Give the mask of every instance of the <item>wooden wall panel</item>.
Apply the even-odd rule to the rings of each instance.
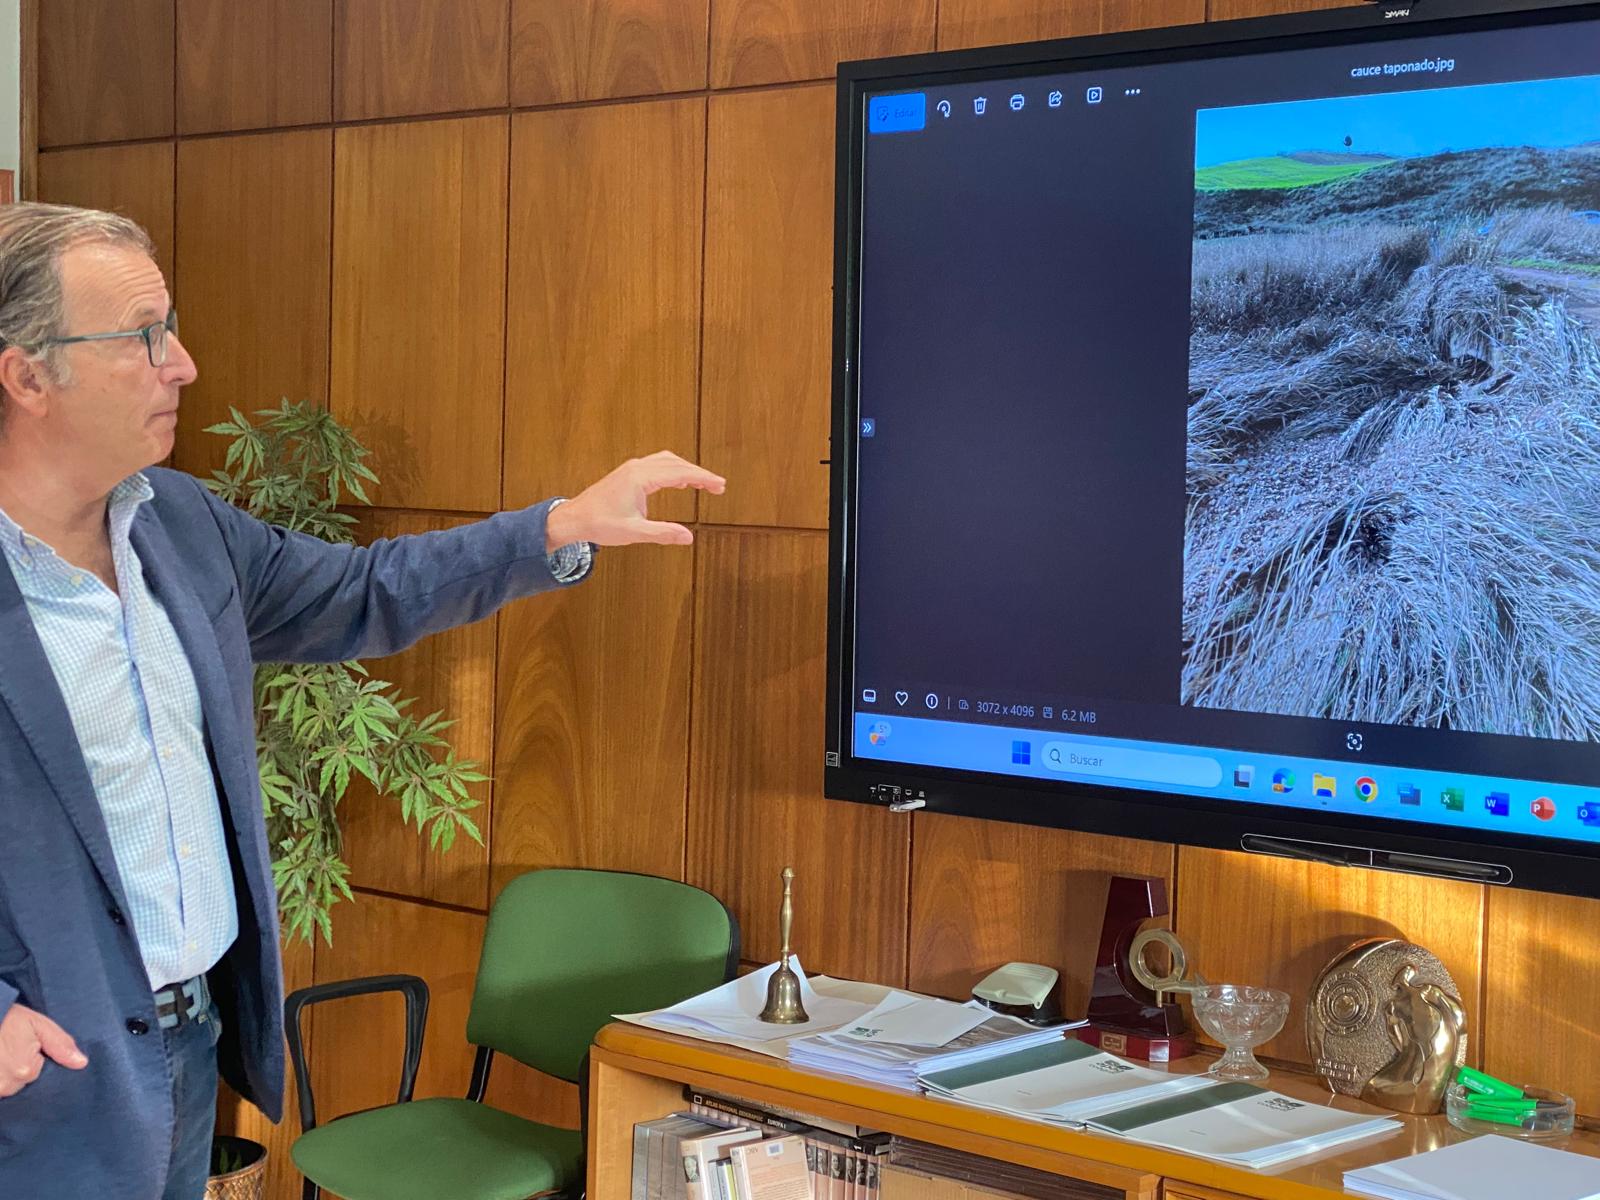
[[[342,128],[335,134],[335,168],[331,408],[372,447],[384,484],[372,494],[373,503],[394,507],[482,512],[498,508],[500,495],[508,117],[495,117]]]
[[[504,505],[516,508],[556,494],[572,494],[628,458],[668,449],[695,458],[703,197],[705,101],[692,99],[516,115],[513,119]],[[693,520],[694,493],[660,492],[651,502],[651,514],[665,520]]]
[[[910,913],[910,987],[964,1001],[972,985],[991,969],[1012,960],[1038,962],[1061,970],[1064,1012],[1077,1015],[1084,1011],[1092,978],[1109,878],[1114,874],[1157,875],[1167,880],[1169,898],[1173,896],[1174,847],[1170,845],[944,815],[917,813],[914,833]]]
[[[1493,889],[1488,898],[1485,999],[1479,1020],[1484,1069],[1501,1078],[1557,1089],[1575,1097],[1579,1113],[1600,1114],[1600,1030],[1591,1016],[1600,987],[1600,946],[1591,934],[1600,924],[1600,900]]]
[[[379,798],[366,780],[354,777],[341,808],[352,885],[486,911],[488,904],[488,844],[492,822],[491,782],[469,785],[469,793],[480,805],[470,812],[484,839],[481,844],[460,833],[450,851],[434,850],[413,824],[402,823],[399,797]],[[480,773],[492,775],[494,767],[493,720],[497,617],[428,637],[402,654],[364,662],[372,677],[393,683],[418,702],[408,711],[417,718],[439,711],[456,723],[443,733],[458,757],[478,762]],[[468,519],[368,509],[361,514],[360,539],[366,541],[451,528],[468,523]]]
[[[38,200],[103,209],[121,213],[142,224],[156,245],[156,261],[176,297],[173,269],[174,219],[174,146],[171,142],[53,151],[39,154]]]
[[[332,0],[254,0],[246,5],[234,0],[177,0],[177,130],[180,135],[215,131],[276,128],[330,121],[332,113]]]
[[[1094,0],[1069,4],[1058,0],[940,0],[937,41],[940,50],[1058,38],[1200,22],[1206,18],[1206,0]]]
[[[178,146],[176,267],[185,301],[182,311],[183,341],[200,366],[197,381],[184,390],[174,460],[177,467],[206,477],[223,465],[227,439],[203,431],[227,417],[230,405],[249,415],[287,399],[327,403],[332,171],[332,132],[323,130],[181,141]]]
[[[1270,15],[1281,13],[1338,7],[1351,3],[1360,3],[1362,0],[1208,0],[1208,19],[1218,21]]]
[[[1426,947],[1441,959],[1457,984],[1471,1024],[1480,1020],[1485,889],[1476,885],[1182,846],[1178,854],[1178,896],[1175,925],[1197,970],[1211,981],[1279,987],[1291,993],[1291,1011],[1283,1033],[1263,1047],[1261,1053],[1291,1062],[1308,1062],[1304,1028],[1305,1003],[1321,967],[1350,944],[1367,937],[1400,937]],[[1480,1038],[1472,1037],[1469,1053],[1472,1062],[1481,1061]]]
[[[38,138],[41,147],[171,136],[174,130],[174,0],[43,0],[35,6],[38,16]]]
[[[537,867],[576,866],[629,870],[682,879],[691,625],[692,553],[681,547],[640,547],[602,550],[592,578],[569,591],[532,597],[507,608],[500,617],[493,892],[519,873]]]
[[[830,396],[834,91],[830,86],[712,97],[709,122],[703,370],[700,445],[701,458],[731,479],[725,496],[701,498],[700,517],[713,522],[822,528],[827,524],[827,470]]]
[[[421,976],[430,987],[430,1010],[415,1097],[464,1096],[471,1075],[472,1051],[464,1035],[486,920],[483,916],[359,892],[353,901],[340,902],[335,911],[333,945],[318,944],[314,974],[318,983],[372,975],[406,973]],[[404,1049],[404,1000],[398,993],[328,1001],[313,1008],[311,1022],[316,1049],[311,1058],[311,1072],[319,1124],[334,1116],[395,1101]]]
[[[545,0],[511,0],[511,104],[525,106],[695,90],[706,87],[709,0],[566,0],[558,5]]]
[[[839,62],[932,50],[938,0],[717,0],[711,11],[711,82],[717,88],[833,77]]]
[[[335,119],[348,121],[493,108],[508,104],[508,0],[335,0],[334,50],[335,72]]]
[[[268,1161],[265,1200],[302,1200],[302,1176],[295,1168],[290,1155],[291,1146],[300,1133],[300,1115],[294,1073],[291,1065],[286,1069],[284,1118],[279,1124],[273,1124],[254,1106],[237,1095],[224,1083],[219,1083],[219,1098],[217,1131],[250,1139],[268,1148]],[[284,989],[286,995],[313,982],[314,945],[295,940],[283,947]],[[306,1021],[306,1049],[311,1054],[311,1021]]]
[[[778,957],[779,872],[787,864],[796,868],[794,948],[808,971],[901,984],[905,981],[910,823],[885,809],[822,799],[823,696],[826,629],[826,537],[812,532],[706,530],[698,542],[687,880],[721,897],[742,924],[744,958],[765,963]]]

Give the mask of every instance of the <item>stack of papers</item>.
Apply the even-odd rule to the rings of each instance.
[[[1600,1200],[1600,1160],[1511,1138],[1486,1135],[1396,1161],[1345,1172],[1344,1183],[1347,1190],[1393,1200],[1502,1200],[1507,1196],[1525,1196],[1545,1200]]]
[[[785,1057],[790,1040],[832,1029],[858,1019],[874,1008],[888,988],[827,979],[808,980],[797,958],[791,956],[790,963],[799,980],[801,1000],[810,1020],[802,1024],[780,1025],[763,1022],[758,1018],[766,1002],[768,981],[780,964],[774,963],[666,1009],[643,1013],[616,1014],[617,1019],[697,1039],[730,1045],[781,1058]]]
[[[1389,1117],[1352,1113],[1294,1099],[1247,1084],[1220,1083],[1205,1074],[1173,1074],[1136,1065],[1076,1040],[1062,1040],[961,1067],[922,1075],[921,1081],[931,1094],[1018,1116],[1094,1129],[1144,1143],[1248,1167],[1270,1166],[1348,1141],[1396,1131],[1401,1123]]]
[[[1249,1168],[1265,1168],[1355,1140],[1393,1133],[1402,1127],[1394,1118],[1355,1113],[1296,1099],[1241,1082],[1210,1082],[1208,1086],[1176,1096],[1163,1097],[1088,1118],[1088,1127],[1152,1145]]]
[[[1030,1047],[1062,1040],[1064,1025],[1038,1027],[1011,1016],[999,1014],[974,1001],[964,1004],[892,990],[877,1006],[857,1020],[835,1030],[794,1040],[789,1044],[788,1061],[799,1067],[829,1071],[887,1086],[916,1090],[919,1076],[950,1069]]]
[[[1160,1095],[1172,1095],[1204,1086],[1211,1081],[1205,1076],[1177,1075],[1136,1065],[1074,1039],[1059,1040],[988,1058],[982,1062],[923,1073],[919,1078],[929,1093],[993,1110],[1034,1119],[1082,1125],[1086,1116]]]

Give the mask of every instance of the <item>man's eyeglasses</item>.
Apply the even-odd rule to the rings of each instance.
[[[164,320],[136,329],[125,331],[97,333],[50,338],[45,340],[45,345],[74,343],[135,337],[144,338],[150,364],[154,367],[161,367],[166,361],[169,334],[176,336],[178,332],[178,321],[176,310],[171,309]]]

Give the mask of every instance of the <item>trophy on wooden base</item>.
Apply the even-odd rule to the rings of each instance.
[[[1146,920],[1168,913],[1165,881],[1158,877],[1112,876],[1087,1014],[1089,1025],[1074,1032],[1077,1038],[1114,1054],[1161,1063],[1192,1055],[1196,1044],[1175,995],[1201,985],[1205,980],[1188,972],[1187,955],[1174,934],[1164,929],[1139,930]],[[1143,956],[1151,944],[1164,945],[1172,959],[1165,974],[1152,971]]]

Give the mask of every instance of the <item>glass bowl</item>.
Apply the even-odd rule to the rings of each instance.
[[[1536,1117],[1515,1123],[1479,1119],[1469,1115],[1469,1102],[1475,1097],[1459,1083],[1452,1083],[1446,1091],[1445,1110],[1447,1119],[1452,1126],[1465,1132],[1475,1134],[1487,1133],[1533,1140],[1551,1139],[1566,1136],[1572,1132],[1575,1124],[1575,1103],[1571,1097],[1555,1091],[1529,1086],[1522,1086],[1524,1097],[1542,1102]]]
[[[1289,1011],[1289,994],[1277,989],[1226,984],[1207,984],[1197,988],[1191,995],[1193,1013],[1202,1030],[1222,1046],[1225,1052],[1209,1070],[1210,1076],[1229,1081],[1248,1081],[1264,1079],[1270,1072],[1254,1058],[1253,1049],[1280,1033]]]

